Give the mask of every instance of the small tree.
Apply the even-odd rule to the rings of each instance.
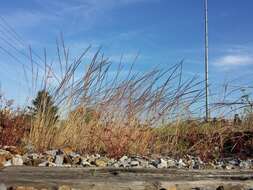
[[[32,106],[30,107],[29,108],[33,117],[42,118],[46,117],[47,120],[50,120],[51,125],[52,124],[51,122],[55,123],[58,119],[59,117],[57,113],[58,111],[58,107],[54,105],[54,102],[52,96],[46,90],[42,90],[38,92],[36,97],[32,102]]]

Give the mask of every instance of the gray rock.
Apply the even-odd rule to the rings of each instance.
[[[63,155],[56,155],[55,162],[56,165],[58,166],[62,166],[63,165],[64,157]]]
[[[140,165],[138,161],[134,160],[130,162],[130,165],[133,167],[139,166]]]
[[[236,159],[228,161],[228,163],[234,166],[239,166],[240,165],[240,161]]]
[[[55,163],[47,161],[41,163],[37,166],[42,167],[53,167],[57,166]]]
[[[199,169],[200,166],[199,165],[197,161],[193,159],[192,159],[190,163],[190,169]]]
[[[120,158],[119,161],[122,162],[126,161],[128,158],[127,156],[124,156]]]
[[[160,163],[160,160],[151,160],[149,164],[154,166],[156,169]]]
[[[163,159],[160,159],[160,162],[157,167],[160,168],[167,168],[168,166],[167,161]]]
[[[87,161],[86,160],[82,160],[81,165],[85,167],[91,167],[92,165]]]
[[[58,150],[50,150],[45,152],[46,154],[54,157],[58,154]]]
[[[177,167],[177,163],[176,160],[172,159],[168,159],[167,161],[167,165],[169,165],[166,167],[173,168]]]
[[[246,161],[241,161],[239,165],[240,168],[245,169],[251,169],[252,165],[252,164],[251,160],[244,160]]]
[[[125,162],[121,162],[117,163],[119,164],[119,167],[128,168],[130,167],[129,163],[127,161]]]
[[[12,159],[12,165],[17,166],[22,166],[23,165],[23,161],[22,156],[19,155],[15,155]]]
[[[13,161],[9,160],[4,163],[4,167],[12,166],[12,162]]]
[[[187,166],[185,162],[181,159],[179,159],[178,164],[178,168],[185,168]]]
[[[231,164],[227,164],[229,165],[226,165],[226,169],[229,170],[235,169],[235,166]]]

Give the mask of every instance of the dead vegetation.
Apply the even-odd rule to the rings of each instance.
[[[39,89],[42,93],[35,109],[18,112],[7,106],[1,108],[1,133],[1,145],[11,144],[21,146],[25,144],[31,144],[39,151],[67,146],[80,153],[96,153],[105,154],[111,157],[119,157],[125,154],[138,154],[142,155],[157,154],[169,154],[175,156],[190,154],[198,155],[207,160],[225,156],[230,152],[239,157],[252,150],[252,122],[246,119],[235,126],[230,126],[229,122],[216,121],[205,123],[193,118],[191,113],[193,105],[198,105],[203,95],[202,82],[195,77],[185,80],[182,76],[182,62],[169,68],[155,68],[148,72],[134,71],[134,63],[126,69],[122,61],[117,66],[108,59],[98,50],[92,58],[87,58],[90,46],[78,57],[70,58],[70,53],[63,40],[57,44],[58,70],[54,70],[55,66],[48,64],[47,57],[45,52],[43,72],[39,72],[40,68],[31,57],[32,73],[32,89]],[[90,64],[84,64],[85,60],[89,60]],[[45,73],[40,75],[37,73]]]

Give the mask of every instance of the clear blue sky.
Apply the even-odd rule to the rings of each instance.
[[[203,78],[204,66],[204,28],[203,7],[204,0],[23,0],[13,0],[9,1],[1,1],[0,8],[0,14],[15,30],[27,44],[31,44],[38,54],[42,54],[43,47],[51,51],[55,46],[55,41],[60,32],[64,33],[65,40],[68,46],[73,48],[74,53],[80,52],[90,44],[95,47],[103,46],[103,51],[114,61],[119,60],[120,56],[124,53],[126,63],[134,59],[136,54],[141,53],[136,66],[136,70],[147,70],[156,65],[170,66],[184,59],[184,68],[185,76],[190,76],[196,74]],[[221,85],[224,81],[233,81],[233,84],[241,84],[248,85],[252,82],[253,66],[253,27],[252,23],[253,13],[253,0],[209,0],[209,26],[210,60],[210,74],[211,90],[215,92],[217,86]],[[26,51],[12,37],[8,38],[8,33],[4,32],[2,19],[0,21],[0,45],[15,55],[21,62],[16,61],[0,49],[0,77],[1,87],[8,97],[13,98],[18,102],[22,101],[26,95],[25,90],[26,85],[23,78],[23,70],[20,62],[30,64],[21,55],[16,53],[3,39],[7,40],[22,51]],[[56,58],[49,53],[51,59]]]

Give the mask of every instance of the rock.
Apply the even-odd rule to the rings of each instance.
[[[124,156],[120,158],[119,161],[122,162],[126,161],[128,158],[127,156]]]
[[[87,167],[91,167],[92,165],[88,162],[86,160],[82,160],[81,163],[82,166]]]
[[[72,167],[72,165],[70,164],[65,164],[61,166],[65,167]]]
[[[72,152],[69,154],[67,155],[70,156],[72,158],[81,157],[81,155],[74,152]]]
[[[46,160],[50,162],[54,162],[56,156],[51,155],[47,155],[46,158]]]
[[[226,166],[227,171],[228,170],[235,169],[234,165],[230,164],[229,164],[227,165]]]
[[[41,166],[44,167],[42,166],[52,167],[56,167],[57,165],[55,163],[47,161],[46,161],[42,163],[37,166]]]
[[[40,167],[44,167],[48,166],[48,161],[45,161],[39,164],[37,165]]]
[[[194,159],[193,158],[190,162],[190,164],[189,168],[192,169],[199,169],[200,167],[200,166],[196,160]]]
[[[175,168],[177,166],[177,162],[173,159],[168,159],[167,162],[167,167],[171,168]]]
[[[98,167],[106,167],[107,165],[107,161],[104,159],[96,159],[95,161],[95,165]]]
[[[132,167],[136,167],[139,166],[140,163],[138,161],[134,160],[130,162],[130,164]]]
[[[167,162],[166,160],[162,159],[160,159],[160,163],[158,164],[157,168],[167,168],[168,167]]]
[[[46,154],[52,157],[54,157],[58,154],[58,150],[54,149],[56,150],[50,150],[45,152]]]
[[[29,154],[28,157],[34,160],[34,159],[38,159],[40,157],[39,154],[33,153],[31,154]]]
[[[4,163],[4,167],[12,166],[12,162],[13,161],[9,160]]]
[[[17,166],[22,166],[23,165],[23,161],[22,156],[19,155],[15,155],[12,159],[12,165]]]
[[[148,168],[149,164],[149,162],[145,160],[138,160],[140,164],[139,165],[144,168]]]
[[[151,160],[150,163],[150,165],[153,165],[156,169],[160,163],[160,160]]]
[[[63,164],[64,159],[63,155],[56,155],[55,162],[56,165],[58,166],[62,166]]]
[[[187,166],[185,162],[181,159],[179,159],[178,163],[178,167],[181,168],[185,168]]]
[[[241,161],[239,165],[240,168],[245,169],[251,169],[252,168],[252,164],[251,160],[244,160],[246,161]]]
[[[156,168],[154,165],[150,164],[148,164],[147,168]]]
[[[112,167],[119,168],[120,166],[121,165],[117,162],[116,162],[112,164]]]
[[[228,161],[228,163],[234,166],[239,166],[240,164],[240,160],[235,159],[233,160]]]
[[[127,158],[127,160],[122,162],[118,162],[119,167],[128,168],[130,167],[128,160]]]
[[[76,165],[80,165],[82,160],[81,157],[75,157],[73,158],[72,159],[72,164]]]

